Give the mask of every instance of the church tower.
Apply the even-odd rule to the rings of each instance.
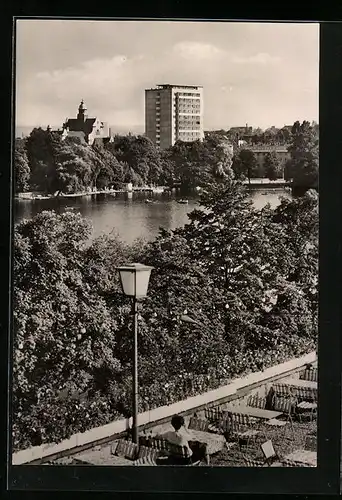
[[[83,99],[82,99],[78,109],[77,121],[78,120],[84,123],[87,118],[87,113],[86,115],[87,109],[84,103]]]

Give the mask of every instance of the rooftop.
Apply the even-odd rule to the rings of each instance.
[[[203,88],[202,86],[196,85],[183,85],[163,84],[159,84],[158,83],[157,88],[171,88],[175,87],[180,88],[185,88],[192,89]]]
[[[185,85],[167,84],[158,84],[157,83],[156,88],[145,89],[148,90],[169,89],[175,88],[190,89],[197,90],[201,88],[203,88],[203,86],[197,85]]]

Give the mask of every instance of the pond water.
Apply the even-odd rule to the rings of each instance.
[[[195,196],[187,196],[188,204],[178,204],[179,197],[175,195],[139,193],[133,193],[132,197],[127,193],[114,195],[102,194],[81,197],[39,200],[14,200],[14,218],[15,222],[31,218],[43,210],[54,210],[58,213],[62,213],[68,210],[78,211],[85,217],[91,221],[93,228],[93,237],[114,232],[119,235],[122,240],[131,244],[136,238],[142,237],[148,240],[153,240],[158,233],[160,227],[167,229],[174,229],[183,225],[188,222],[187,214],[199,205]],[[250,196],[256,208],[261,208],[269,202],[273,208],[280,203],[280,197],[291,197],[290,193],[282,189],[252,190]],[[146,203],[146,199],[153,200],[153,203]]]

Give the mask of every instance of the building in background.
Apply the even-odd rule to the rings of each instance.
[[[78,113],[76,118],[67,118],[63,126],[62,137],[78,137],[85,140],[91,146],[94,142],[100,142],[104,139],[110,140],[108,125],[104,122],[100,121],[97,117],[88,117],[86,107],[82,99],[78,109]]]
[[[204,136],[203,119],[203,88],[199,86],[189,86],[162,84],[153,89],[145,89],[145,136],[152,140],[154,144],[162,149],[165,149],[171,146],[178,140],[186,142],[191,142],[197,140],[203,140]]]
[[[256,145],[254,146],[249,146],[244,148],[253,152],[256,158],[259,167],[263,167],[266,155],[271,152],[275,152],[280,162],[284,167],[286,162],[292,157],[288,151],[288,145],[278,145],[274,146],[260,145]]]

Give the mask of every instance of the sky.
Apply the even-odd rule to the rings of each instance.
[[[62,126],[65,119],[75,117],[82,97],[88,109],[88,114],[106,122],[120,132],[130,130],[144,132],[144,90],[159,84],[203,85],[204,95],[204,130],[223,129],[246,125],[264,128],[272,126],[280,127],[298,120],[318,121],[319,58],[319,24],[280,23],[140,21],[49,20],[17,20],[16,59],[16,126],[29,127],[50,125],[54,127]]]

